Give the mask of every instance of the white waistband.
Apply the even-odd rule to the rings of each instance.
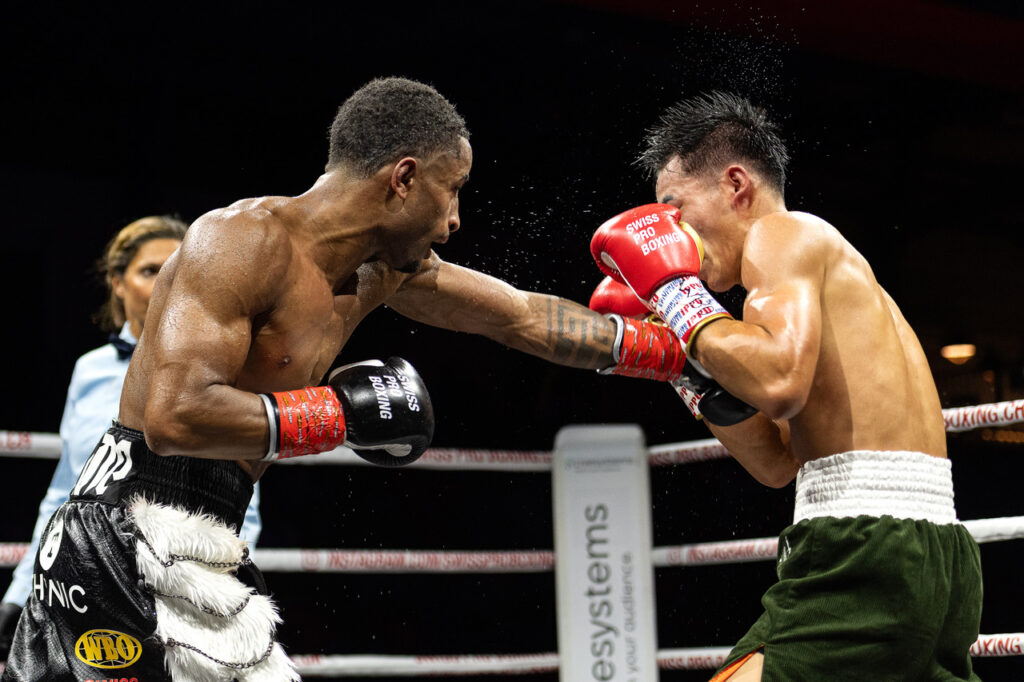
[[[871,451],[863,450],[837,454],[804,463],[797,474],[794,522],[819,517],[891,516],[903,519],[927,520],[937,524],[958,524],[954,503],[950,460],[910,451]]]

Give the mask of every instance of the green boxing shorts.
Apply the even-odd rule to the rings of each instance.
[[[778,581],[763,596],[764,613],[734,648],[713,681],[725,680],[753,653],[763,653],[763,682],[815,680],[893,682],[975,680],[969,650],[978,637],[982,599],[980,555],[976,542],[955,517],[950,460],[913,452],[854,451],[814,460],[803,465],[797,477],[794,523],[780,534],[777,567]]]

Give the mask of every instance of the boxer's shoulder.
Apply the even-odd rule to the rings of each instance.
[[[291,243],[292,224],[286,204],[287,199],[280,197],[262,197],[241,200],[223,208],[213,210],[198,218],[191,226],[185,240],[187,245],[202,245],[219,241],[232,241],[241,244],[264,244],[268,247],[278,248]]]
[[[293,231],[286,216],[280,207],[283,199],[278,197],[241,200],[227,207],[204,214],[192,224],[179,251],[181,261],[203,269],[209,274],[212,267],[215,272],[230,273],[234,270],[243,271],[258,279],[264,278],[271,282],[283,276],[290,265],[295,248]]]
[[[848,243],[832,225],[812,214],[792,211],[778,211],[761,217],[751,225],[743,243],[743,259],[745,266],[753,263],[772,264],[772,271],[784,263],[794,264],[802,262],[806,265],[823,265],[844,249]]]
[[[759,240],[774,240],[808,242],[821,242],[830,240],[838,236],[838,232],[831,224],[817,216],[809,213],[796,211],[776,211],[765,215],[756,220],[752,225],[748,235],[748,242]]]

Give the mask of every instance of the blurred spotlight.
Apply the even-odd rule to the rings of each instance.
[[[961,365],[976,355],[976,348],[974,344],[951,344],[942,347],[940,351],[942,357],[956,365]]]
[[[1006,443],[1024,443],[1024,432],[1009,430],[1000,430],[986,429],[981,432],[982,440]]]

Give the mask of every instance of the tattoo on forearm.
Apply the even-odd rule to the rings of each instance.
[[[614,327],[611,322],[574,303],[561,299],[548,299],[547,304],[548,334],[548,347],[552,361],[571,366],[599,368],[613,363],[612,349],[614,338]]]

